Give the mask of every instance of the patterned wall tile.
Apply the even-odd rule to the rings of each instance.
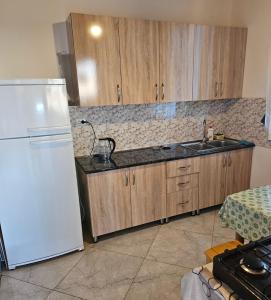
[[[260,98],[254,99],[224,100],[198,101],[192,101],[173,103],[117,106],[112,106],[89,108],[70,107],[70,113],[74,143],[75,156],[88,155],[94,138],[90,126],[80,124],[80,119],[87,119],[93,124],[98,138],[109,136],[115,139],[117,144],[117,150],[125,150],[187,141],[192,140],[201,139],[203,130],[202,123],[204,118],[207,118],[208,126],[212,125],[216,132],[224,132],[227,136],[240,139],[244,139],[252,141],[259,145],[268,146],[266,139],[266,133],[260,121],[265,111],[265,99]]]

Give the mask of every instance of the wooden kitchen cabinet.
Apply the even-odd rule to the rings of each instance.
[[[232,151],[228,153],[227,166],[226,185],[226,189],[225,196],[245,190],[249,188],[250,186],[251,167],[252,163],[252,149],[242,149],[240,150]]]
[[[161,219],[166,218],[166,175],[165,164],[160,164],[158,165],[150,165],[133,168],[130,169],[131,195],[132,217],[132,225],[135,226],[146,223]]]
[[[189,212],[193,212],[198,209],[199,193],[199,183],[200,161],[200,157],[192,158],[178,160],[167,162],[167,213],[166,211],[167,218],[173,216]]]
[[[193,63],[194,36],[195,30],[195,25],[187,25],[174,22],[159,22],[160,46],[160,102],[179,101],[187,101],[192,100]]]
[[[245,61],[246,48],[247,36],[247,29],[245,28],[223,27],[223,38],[222,57],[221,61],[222,61],[220,85],[220,94],[223,99],[228,98],[238,98],[242,97],[243,82]]]
[[[166,173],[165,164],[149,165],[120,170],[109,171],[101,173],[87,175],[82,173],[82,171],[78,172],[80,184],[80,195],[86,211],[87,224],[91,229],[93,237],[95,238],[101,235],[150,222],[166,218]]]
[[[252,156],[252,149],[241,149],[239,150],[203,156],[200,159],[199,191],[199,209],[214,206],[223,203],[226,196],[248,189],[250,186],[250,180]]]
[[[76,72],[72,75],[76,77],[78,84],[78,99],[80,106],[117,105],[121,104],[121,81],[120,58],[118,22],[118,18],[106,16],[93,16],[89,15],[72,13],[69,18],[68,27],[69,27],[68,34],[73,35],[68,38],[73,40],[72,48],[70,49],[74,54]]]
[[[228,153],[221,153],[210,155],[202,156],[200,159],[199,189],[199,210],[204,208],[214,206],[223,203],[224,200],[226,179],[226,162]]]
[[[247,32],[247,28],[240,28],[216,26],[197,25],[195,30],[194,65],[193,90],[193,99],[196,100],[221,99],[230,98],[239,98],[242,96],[242,92],[244,69]]]
[[[108,233],[127,228],[132,226],[131,204],[130,199],[129,168],[123,170],[119,170],[89,175],[87,177],[88,203],[90,211],[90,215],[92,231],[93,236],[96,237]]]
[[[120,49],[121,62],[122,88],[123,104],[134,104],[153,103],[159,100],[159,93],[158,89],[159,81],[159,26],[157,21],[123,18],[119,18],[119,25]]]

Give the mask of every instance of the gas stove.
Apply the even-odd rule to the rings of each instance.
[[[225,283],[241,298],[245,300],[271,300],[271,235],[270,237],[259,240],[237,248],[232,250],[226,250],[224,253],[214,257],[213,268],[213,274],[215,278]]]

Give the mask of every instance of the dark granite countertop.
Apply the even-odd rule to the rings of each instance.
[[[229,151],[246,148],[254,147],[256,145],[250,142],[244,141],[239,141],[239,143],[228,147],[222,148],[214,148],[207,152],[201,153],[182,147],[181,144],[187,144],[185,143],[181,143],[168,145],[170,149],[163,149],[161,145],[161,147],[151,147],[131,150],[121,151],[113,153],[111,161],[106,162],[101,161],[95,157],[86,156],[76,157],[76,163],[80,166],[84,173],[88,174],[101,172],[125,168],[156,163],[187,158],[213,154],[222,152]]]

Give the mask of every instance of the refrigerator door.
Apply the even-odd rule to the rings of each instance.
[[[53,136],[29,138],[0,140],[0,189],[1,193],[0,204],[0,216],[3,238],[7,255],[9,268],[45,259],[78,249],[83,249],[83,245],[79,203],[77,187],[75,166],[73,154],[72,138],[70,134]]]
[[[7,85],[0,84],[0,139],[47,135],[54,134],[70,133],[71,132],[65,84],[38,84],[32,85],[28,84],[20,85]]]

